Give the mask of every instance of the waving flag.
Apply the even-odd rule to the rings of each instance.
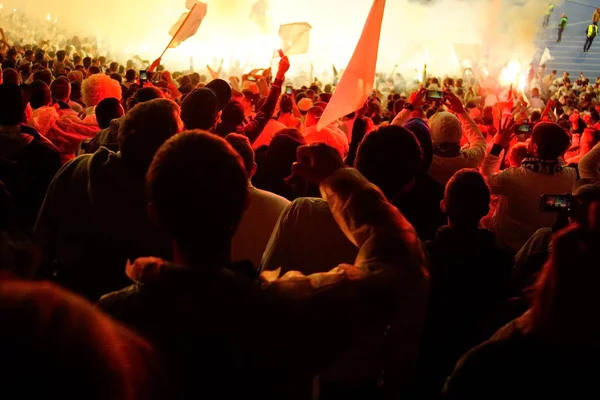
[[[168,47],[169,48],[174,48],[178,46],[196,33],[207,12],[207,4],[199,1],[193,4],[189,12],[183,13],[175,24],[170,29],[169,34],[173,37]],[[185,4],[187,6],[191,5],[189,1]]]
[[[280,26],[279,35],[281,39],[281,45],[280,47],[286,55],[296,55],[305,54],[308,52],[310,43],[310,33],[312,26],[305,22],[295,23],[285,24]]]
[[[544,65],[548,61],[554,60],[554,58],[551,54],[548,48],[545,48],[540,60],[540,64],[538,65]]]
[[[368,98],[373,89],[382,23],[386,0],[374,0],[373,4],[364,26],[363,30],[352,57],[338,85],[317,126],[318,131],[322,129],[338,119],[359,109]]]

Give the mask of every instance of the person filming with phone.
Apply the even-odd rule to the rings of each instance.
[[[522,161],[520,167],[506,169],[498,173],[502,150],[508,151],[511,141],[515,134],[514,121],[507,115],[500,131],[495,137],[493,147],[483,162],[482,173],[486,178],[492,193],[499,196],[498,204],[490,222],[489,229],[495,233],[499,247],[510,253],[516,253],[538,229],[552,226],[556,220],[556,215],[542,212],[539,207],[539,199],[545,193],[570,193],[577,178],[576,170],[563,165],[562,157],[569,147],[571,142],[570,135],[561,127],[555,123],[545,122],[539,123],[533,128],[528,149],[528,157]]]

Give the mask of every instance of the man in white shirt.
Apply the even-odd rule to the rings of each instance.
[[[509,125],[496,136],[494,145],[484,161],[482,171],[490,187],[492,194],[499,196],[498,204],[490,222],[489,230],[495,233],[499,247],[509,252],[516,253],[538,229],[552,226],[556,220],[556,213],[545,213],[540,210],[540,197],[545,194],[561,194],[570,193],[577,179],[577,171],[562,164],[561,158],[570,145],[570,136],[564,129],[555,123],[543,122],[536,125],[532,132],[529,148],[530,157],[523,160],[520,167],[506,169],[497,173],[501,161],[500,152],[508,147],[513,130]]]
[[[247,137],[239,134],[231,133],[225,139],[241,157],[248,175],[249,189],[249,203],[232,241],[232,261],[250,260],[256,268],[260,267],[261,259],[272,232],[282,212],[290,202],[286,199],[269,192],[255,188],[251,185],[250,180],[256,171],[257,166],[255,162],[253,149]]]
[[[336,149],[342,158],[345,158],[348,152],[349,148],[348,138],[344,132],[334,125],[327,126],[321,130],[317,130],[317,125],[323,113],[323,109],[319,107],[312,107],[308,112],[306,117],[305,124],[306,128],[304,134],[307,144],[316,143],[324,143]]]

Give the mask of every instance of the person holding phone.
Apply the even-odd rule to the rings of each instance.
[[[301,119],[297,118],[295,114],[295,110],[297,110],[297,106],[295,104],[294,96],[285,94],[281,97],[279,105],[280,111],[279,115],[277,118],[278,121],[283,124],[288,128],[301,129],[302,127],[302,123]]]
[[[489,229],[496,234],[498,244],[503,250],[515,254],[538,229],[551,226],[556,222],[556,215],[542,212],[539,208],[540,196],[549,193],[567,193],[571,191],[577,178],[577,172],[572,168],[563,166],[562,157],[569,147],[571,142],[570,135],[557,124],[549,122],[538,123],[532,130],[528,151],[530,156],[524,159],[518,168],[509,168],[497,173],[501,160],[501,152],[508,149],[514,135],[514,121],[506,116],[502,128],[495,138],[493,147],[485,159],[482,168],[482,172],[488,183],[493,194],[499,196],[498,204],[489,224]]]

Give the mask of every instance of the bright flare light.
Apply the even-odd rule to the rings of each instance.
[[[47,14],[46,18],[48,22],[49,21],[51,20],[51,14]]]
[[[500,83],[504,86],[514,85],[518,82],[518,78],[521,68],[521,64],[517,61],[510,61],[506,67],[502,69],[499,78]]]
[[[521,74],[520,79],[519,77],[519,82],[518,87],[521,92],[523,92],[525,88],[526,84],[526,78],[525,74]]]

